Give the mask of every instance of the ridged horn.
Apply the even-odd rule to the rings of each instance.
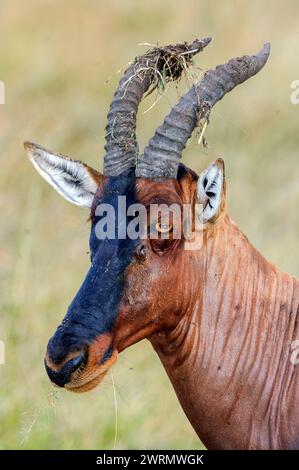
[[[136,138],[136,119],[138,107],[143,96],[147,91],[151,92],[163,81],[175,80],[179,79],[183,71],[191,62],[192,57],[206,47],[210,42],[212,38],[206,38],[201,40],[197,39],[190,44],[186,43],[153,48],[141,56],[136,58],[133,64],[128,67],[120,81],[110,106],[109,112],[107,117],[108,121],[106,128],[106,140],[104,162],[104,174],[108,176],[117,176],[136,164],[138,153],[138,146]]]
[[[207,71],[202,80],[191,88],[179,101],[177,105],[173,107],[171,111],[150,141],[139,161],[136,170],[136,176],[151,179],[155,179],[159,178],[164,179],[176,178],[179,161],[183,150],[194,129],[198,124],[200,120],[204,118],[208,119],[212,107],[230,91],[237,86],[259,72],[267,62],[270,52],[270,44],[266,43],[260,52],[255,55],[249,56],[244,56],[232,59],[224,65],[217,66],[216,69]]]

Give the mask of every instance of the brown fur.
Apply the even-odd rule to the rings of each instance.
[[[138,260],[129,267],[126,274],[126,286],[118,320],[113,333],[115,350],[120,351],[144,338],[150,339],[168,374],[184,410],[195,430],[208,448],[235,449],[280,449],[293,448],[298,441],[299,429],[298,392],[298,368],[290,363],[290,347],[292,340],[299,338],[298,316],[299,312],[299,280],[281,272],[263,258],[226,214],[225,190],[220,212],[214,223],[205,227],[202,250],[185,252],[183,240],[175,240],[165,252],[157,253],[155,249],[156,240],[145,240],[146,257]],[[180,181],[155,182],[140,180],[138,184],[138,199],[146,205],[155,202],[167,204],[189,202],[194,203],[196,183],[193,174],[188,172]]]
[[[144,338],[148,338],[161,359],[187,417],[206,446],[211,449],[282,449],[295,448],[299,443],[298,367],[291,363],[291,342],[299,338],[299,280],[282,272],[264,259],[227,215],[225,181],[219,213],[202,228],[203,245],[198,251],[185,250],[184,238],[176,240],[146,239],[142,241],[136,251],[134,260],[125,271],[125,287],[116,323],[111,333],[100,335],[89,347],[87,364],[83,370],[76,371],[66,388],[79,392],[89,390],[100,382],[121,351]],[[184,169],[178,180],[159,181],[137,180],[137,200],[146,206],[153,204],[195,204],[197,176],[190,170]],[[113,348],[112,356],[101,366],[101,358],[111,344]]]

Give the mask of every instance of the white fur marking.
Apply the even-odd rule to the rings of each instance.
[[[203,222],[204,223],[208,222],[218,211],[221,203],[223,183],[223,173],[222,168],[218,165],[214,163],[201,173],[197,185],[197,192],[199,201],[205,206],[201,217]]]
[[[33,165],[41,176],[61,195],[66,199],[74,204],[83,207],[91,207],[94,195],[97,189],[97,184],[90,174],[88,170],[82,162],[72,160],[67,157],[47,151],[41,147],[34,144],[26,144],[25,146],[29,157]]]

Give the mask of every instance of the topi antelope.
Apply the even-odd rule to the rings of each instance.
[[[181,154],[194,129],[207,120],[213,106],[228,92],[260,71],[267,61],[270,50],[268,43],[257,55],[239,57],[210,71],[181,98],[151,139],[143,154],[139,156],[135,132],[138,106],[143,96],[158,86],[160,80],[177,80],[196,54],[210,42],[208,38],[191,43],[153,49],[137,59],[127,68],[114,95],[108,115],[103,175],[81,162],[52,152],[32,143],[24,143],[31,161],[39,173],[66,199],[79,206],[90,208],[91,231],[90,236],[91,265],[83,283],[68,309],[65,317],[48,344],[45,359],[45,366],[50,379],[56,385],[77,392],[89,391],[99,383],[124,349],[145,338],[150,341],[162,362],[186,415],[202,441],[209,449],[291,449],[299,447],[299,369],[291,359],[292,342],[299,337],[299,280],[279,271],[256,250],[226,213],[226,189],[223,160],[217,160],[198,176],[180,163]],[[174,212],[166,224],[159,216],[150,227],[155,236],[130,237],[119,233],[132,222],[132,212],[119,217],[118,204],[124,196],[128,207],[140,204],[148,210],[154,204],[181,207],[186,204],[192,206],[192,236],[201,239],[201,248],[186,249],[187,238],[170,236],[181,217]],[[115,237],[98,237],[97,228],[105,216],[97,210],[103,205],[115,208]]]

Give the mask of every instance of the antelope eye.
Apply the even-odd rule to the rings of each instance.
[[[173,226],[170,224],[165,224],[158,222],[157,222],[155,227],[157,231],[157,232],[162,233],[168,233],[172,230]]]

